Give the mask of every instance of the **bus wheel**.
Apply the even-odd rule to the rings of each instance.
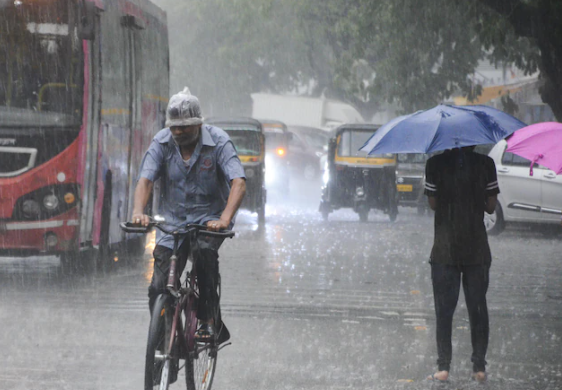
[[[77,272],[79,268],[78,263],[78,255],[74,252],[64,252],[59,254],[60,265],[63,274],[73,274]]]
[[[143,234],[142,236],[136,237],[126,242],[126,254],[127,262],[133,264],[138,263],[139,257],[141,260],[145,253],[146,249],[146,235]]]

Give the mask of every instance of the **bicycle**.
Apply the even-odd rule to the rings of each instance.
[[[231,231],[223,231],[219,232],[207,231],[204,225],[191,224],[171,230],[165,229],[163,220],[152,219],[146,228],[127,222],[120,223],[121,230],[130,233],[147,233],[154,227],[174,237],[173,253],[170,259],[170,268],[168,276],[167,291],[162,293],[156,298],[151,315],[147,345],[145,365],[145,390],[167,390],[170,384],[176,381],[180,369],[180,360],[185,360],[187,390],[210,390],[214,377],[218,351],[231,343],[222,345],[221,336],[228,332],[220,319],[220,311],[216,312],[214,320],[217,330],[215,337],[206,343],[196,342],[195,333],[199,325],[196,315],[199,294],[195,264],[197,260],[197,236],[202,235],[211,237],[232,238],[236,234]],[[180,238],[186,236],[190,241],[190,255],[192,266],[185,274],[184,281],[176,272],[178,257],[178,245]],[[220,276],[217,289],[220,305]]]

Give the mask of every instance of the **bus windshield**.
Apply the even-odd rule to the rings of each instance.
[[[24,1],[11,2],[7,5],[0,6],[0,109],[3,113],[0,117],[0,125],[8,121],[15,122],[19,125],[42,123],[64,125],[74,124],[81,119],[83,79],[82,72],[82,47],[75,28],[71,22],[76,16],[72,8],[74,3],[63,0],[47,0],[38,2]]]
[[[232,141],[235,146],[236,150],[239,155],[248,156],[259,156],[261,148],[260,141],[259,132],[251,130],[226,130]]]

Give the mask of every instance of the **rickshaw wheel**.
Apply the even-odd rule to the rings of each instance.
[[[365,211],[358,212],[360,220],[360,222],[367,222],[368,220],[368,216],[369,210]]]
[[[257,210],[258,218],[258,223],[265,223],[265,207],[261,207]]]

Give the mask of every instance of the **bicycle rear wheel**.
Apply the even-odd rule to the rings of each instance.
[[[170,383],[171,375],[171,370],[173,363],[170,359],[165,359],[166,349],[168,348],[171,335],[171,328],[173,317],[173,311],[167,296],[159,295],[155,302],[149,328],[145,365],[145,390],[152,390],[156,389],[163,390],[167,390]]]

